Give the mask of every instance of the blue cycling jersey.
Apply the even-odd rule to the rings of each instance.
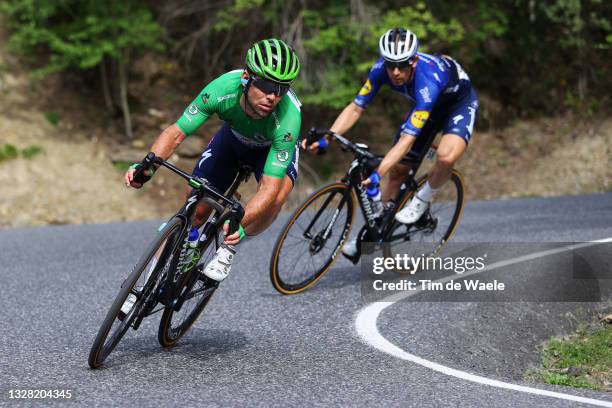
[[[414,106],[407,119],[401,128],[401,132],[414,136],[418,136],[435,107],[453,104],[471,90],[471,84],[469,78],[458,63],[448,56],[437,56],[419,52],[418,59],[414,75],[407,85],[397,86],[391,82],[384,65],[384,60],[381,56],[371,68],[368,79],[359,92],[353,102],[362,108],[366,108],[373,99],[383,84],[387,84],[394,91],[399,93],[412,102]]]

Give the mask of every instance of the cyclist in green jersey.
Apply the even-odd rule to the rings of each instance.
[[[251,164],[259,184],[257,192],[245,207],[245,213],[238,231],[229,235],[227,224],[224,229],[225,239],[215,256],[203,271],[209,278],[221,281],[228,275],[235,252],[234,246],[246,236],[257,235],[268,227],[275,219],[293,187],[297,176],[298,142],[301,123],[300,101],[289,87],[299,73],[300,63],[295,51],[282,40],[268,39],[257,42],[247,51],[245,68],[228,72],[215,79],[206,86],[186,109],[180,119],[160,133],[150,150],[163,159],[168,159],[183,140],[198,129],[213,113],[224,121],[224,125],[214,136],[196,164],[193,174],[206,179],[213,186],[222,191],[226,191],[237,173],[238,163]],[[194,225],[199,226],[210,213],[210,208],[204,203],[198,203]],[[140,188],[141,184],[134,182],[133,176],[135,169],[131,168],[125,173],[125,184],[129,187]]]

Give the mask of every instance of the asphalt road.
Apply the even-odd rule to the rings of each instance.
[[[17,402],[8,398],[9,389],[70,389],[74,398],[65,405],[102,406],[122,405],[145,406],[288,406],[477,406],[514,407],[583,406],[575,402],[496,388],[452,377],[388,355],[363,342],[356,333],[355,316],[365,305],[360,292],[359,268],[341,260],[314,288],[298,296],[284,297],[274,291],[268,277],[269,254],[281,222],[277,222],[269,231],[243,245],[229,278],[225,281],[193,329],[171,350],[162,349],[157,342],[157,316],[146,321],[138,332],[130,331],[100,370],[90,370],[86,359],[96,332],[121,283],[157,229],[159,221],[102,225],[64,226],[0,231],[0,283],[4,293],[0,300],[4,323],[0,326],[0,405],[47,405],[49,401]],[[440,303],[400,302],[385,309],[377,323],[382,335],[402,349],[437,363],[479,375],[553,391],[612,402],[611,394],[562,387],[529,384],[522,379],[522,371],[538,360],[535,347],[549,336],[573,325],[567,314],[593,305],[505,303]],[[455,239],[471,241],[584,241],[612,237],[612,193],[577,197],[478,202],[468,204]]]

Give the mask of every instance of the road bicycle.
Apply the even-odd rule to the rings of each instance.
[[[236,231],[244,214],[237,191],[238,185],[250,176],[252,169],[248,166],[240,166],[237,176],[226,193],[222,194],[209,185],[205,179],[192,176],[160,158],[151,152],[145,158],[135,173],[134,180],[140,183],[146,180],[143,172],[153,166],[163,166],[187,180],[192,190],[182,208],[163,225],[155,238],[123,283],[99,330],[90,351],[88,363],[93,368],[99,368],[129,329],[138,330],[143,319],[163,310],[158,332],[158,341],[164,347],[173,347],[190,328],[204,309],[219,286],[218,282],[208,278],[201,272],[204,266],[212,257],[223,240],[222,225],[229,220],[229,231]],[[199,238],[195,247],[187,241],[195,209],[199,201],[205,201],[212,209],[211,215],[199,228]],[[129,295],[134,301],[128,313],[121,310]]]
[[[453,234],[462,214],[465,190],[463,177],[459,171],[453,170],[449,181],[442,186],[431,206],[415,224],[402,224],[395,220],[395,213],[404,207],[427,179],[427,174],[416,177],[419,168],[426,157],[433,158],[437,147],[430,139],[418,153],[411,153],[400,162],[411,167],[396,197],[390,203],[385,203],[382,214],[375,214],[365,189],[361,184],[362,180],[369,176],[382,160],[382,156],[372,153],[366,144],[352,142],[340,135],[330,131],[318,131],[312,128],[307,139],[308,145],[327,134],[340,143],[342,150],[353,154],[354,158],[346,174],[341,180],[327,185],[312,193],[292,214],[278,236],[270,261],[270,278],[275,289],[283,295],[297,294],[312,286],[324,276],[337,257],[339,251],[350,233],[353,223],[356,204],[360,207],[365,222],[358,234],[357,256],[348,259],[356,265],[361,257],[361,244],[368,242],[382,244],[384,256],[391,257],[405,251],[406,243],[419,243],[419,249],[429,248],[427,254],[432,255],[439,251]]]

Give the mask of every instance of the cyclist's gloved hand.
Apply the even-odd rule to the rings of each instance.
[[[370,176],[366,179],[362,181],[362,185],[367,186],[375,187],[376,186],[380,183],[381,179],[381,177],[379,173],[375,170],[374,170]]]
[[[329,134],[329,130],[321,129],[317,129],[313,127],[309,131],[307,137],[302,141],[301,145],[302,149],[317,153],[318,154],[325,154],[325,148],[329,145],[329,141],[326,137],[327,134]]]
[[[242,225],[238,224],[238,229],[232,233],[229,230],[230,220],[226,220],[223,226],[224,235],[225,235],[224,243],[228,245],[236,245],[245,237],[245,233],[244,229]]]
[[[155,168],[143,169],[142,163],[133,163],[129,168],[124,177],[126,186],[129,187],[140,188],[145,183],[150,180],[155,172]]]

